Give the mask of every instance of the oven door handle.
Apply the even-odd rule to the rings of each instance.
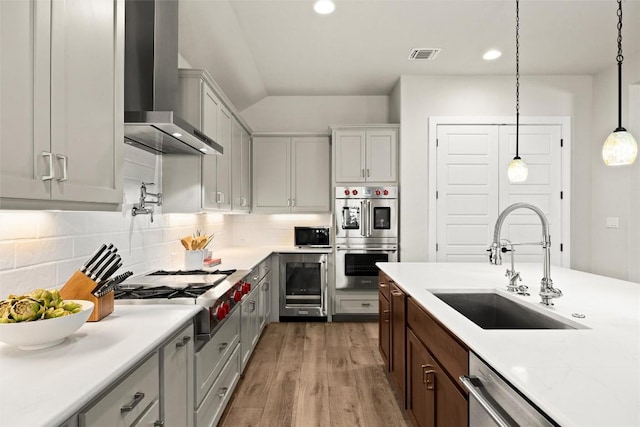
[[[472,382],[475,381],[480,382],[479,378],[475,376],[460,376],[459,378],[462,383],[469,392],[477,401],[484,410],[499,427],[514,427],[514,425],[507,421],[493,405],[485,397],[479,390],[479,387]]]
[[[367,229],[366,223],[368,219],[367,207],[365,199],[360,202],[360,232],[361,236],[366,237],[367,237]]]
[[[367,226],[368,233],[367,237],[371,237],[373,230],[373,225],[372,225],[374,221],[373,217],[373,213],[372,204],[371,200],[367,200],[368,221],[368,228]]]
[[[338,252],[339,251],[376,251],[393,252],[397,252],[398,248],[385,248],[377,247],[369,248],[371,247],[363,248],[355,248],[337,247]]]

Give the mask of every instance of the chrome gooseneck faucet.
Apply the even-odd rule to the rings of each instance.
[[[147,183],[143,182],[141,185],[140,196],[138,204],[134,204],[132,208],[132,216],[143,214],[150,214],[150,221],[153,222],[153,218],[154,210],[153,206],[151,207],[146,207],[147,204],[150,204],[160,206],[162,205],[162,193],[153,193],[147,192],[147,185],[155,185],[152,183]],[[147,196],[155,197],[157,200],[147,200]]]
[[[530,243],[509,243],[513,248],[513,245],[541,245],[543,249],[543,276],[541,283],[540,295],[542,300],[541,303],[545,305],[553,305],[552,299],[563,296],[561,290],[554,288],[550,273],[550,253],[551,241],[549,231],[549,224],[543,212],[537,207],[527,203],[516,203],[509,206],[501,213],[496,222],[494,232],[493,241],[489,249],[490,255],[490,263],[496,265],[502,265],[501,253],[502,245],[500,242],[500,235],[502,226],[507,216],[516,209],[524,208],[529,209],[536,213],[540,219],[542,226],[542,242]]]

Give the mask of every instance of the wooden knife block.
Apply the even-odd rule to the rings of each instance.
[[[98,298],[91,293],[97,284],[78,269],[60,290],[60,296],[64,299],[75,299],[91,301],[94,303],[94,309],[87,321],[92,322],[99,321],[114,311],[114,291],[110,292]]]

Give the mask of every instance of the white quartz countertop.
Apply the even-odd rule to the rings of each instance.
[[[555,301],[555,306],[549,308],[539,304],[539,283],[542,276],[542,266],[538,264],[516,264],[531,295],[527,296],[513,296],[532,308],[582,325],[587,329],[565,330],[484,330],[433,295],[432,290],[471,289],[506,289],[507,280],[504,274],[506,266],[473,263],[378,263],[379,267],[413,298],[550,417],[562,426],[640,426],[640,284],[605,277],[553,266],[550,273],[555,287],[561,289],[565,295]],[[583,320],[572,317],[573,313],[585,314]]]
[[[66,421],[122,375],[177,331],[199,311],[200,307],[193,305],[140,305],[130,306],[116,305],[114,312],[100,321],[86,323],[61,344],[47,349],[26,351],[0,343],[0,426],[5,427],[16,427],[57,426]]]

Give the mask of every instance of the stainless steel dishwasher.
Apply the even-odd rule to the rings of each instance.
[[[526,399],[497,373],[471,351],[469,361],[469,376],[462,376],[460,379],[469,392],[469,425],[475,427],[493,427],[497,426],[504,427],[529,426],[534,427],[543,426],[558,426]]]

